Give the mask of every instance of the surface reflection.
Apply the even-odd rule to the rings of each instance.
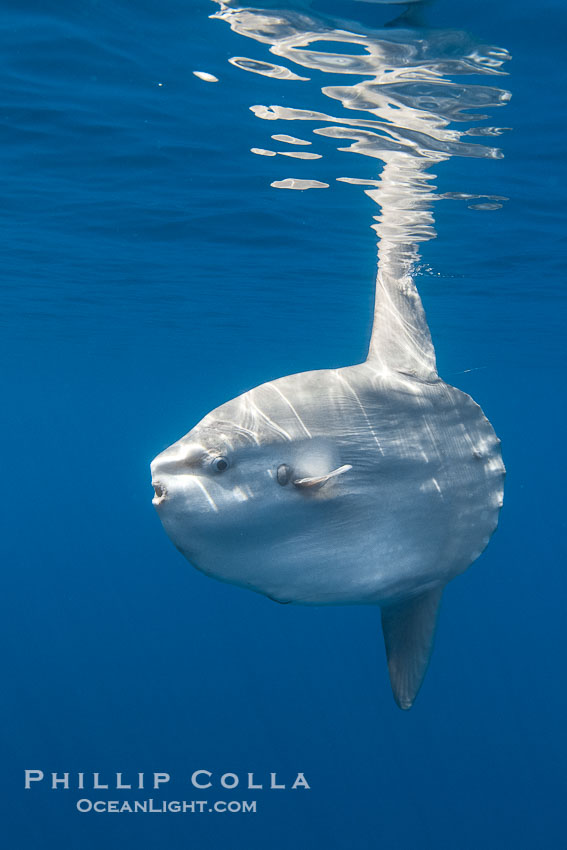
[[[250,105],[252,112],[262,120],[316,122],[312,134],[339,141],[338,149],[382,161],[381,171],[373,167],[368,180],[337,174],[336,180],[362,186],[379,207],[373,226],[379,238],[379,268],[381,274],[408,275],[417,257],[417,243],[435,236],[432,203],[440,198],[469,201],[472,209],[493,210],[501,206],[502,197],[469,195],[459,192],[437,195],[431,168],[453,156],[497,159],[503,154],[492,142],[504,129],[486,124],[492,109],[507,104],[511,92],[494,83],[505,74],[504,66],[510,56],[506,49],[481,43],[468,33],[453,29],[433,29],[407,25],[412,16],[403,15],[391,25],[373,29],[359,22],[315,14],[306,4],[295,2],[283,8],[244,8],[235,0],[213,0],[219,8],[211,17],[227,23],[235,33],[267,46],[270,53],[285,61],[289,67],[239,56],[228,61],[247,71],[280,78],[315,82],[332,104],[329,113],[285,105]],[[285,176],[271,183],[274,188],[300,189],[329,187],[314,167],[309,179]],[[310,153],[252,148],[254,153],[313,159],[323,156],[317,149]],[[309,140],[277,132],[272,138],[290,145],[312,144]]]

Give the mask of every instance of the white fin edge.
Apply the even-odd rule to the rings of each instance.
[[[347,464],[338,468],[323,476],[317,477],[310,477],[294,480],[293,484],[298,487],[311,487],[324,484],[327,481],[352,469],[352,465]]]

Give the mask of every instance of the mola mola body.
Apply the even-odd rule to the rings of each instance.
[[[357,366],[295,374],[266,383],[211,411],[191,432],[162,453],[152,463],[153,500],[165,530],[178,549],[201,571],[218,579],[259,592],[283,604],[375,604],[380,606],[391,682],[396,701],[401,708],[411,707],[427,669],[442,590],[448,581],[465,570],[480,555],[496,527],[502,501],[504,472],[499,441],[479,406],[469,396],[443,382],[437,375],[433,348],[417,290],[410,276],[390,277],[381,272],[376,283],[376,315],[368,359]]]

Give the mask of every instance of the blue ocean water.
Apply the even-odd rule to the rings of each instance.
[[[220,7],[211,1],[4,3],[2,19],[2,304],[4,545],[2,742],[3,838],[13,848],[274,848],[412,848],[462,850],[563,846],[566,779],[564,431],[565,114],[563,104],[565,7],[561,0],[435,2],[387,30],[410,28],[427,40],[435,30],[451,29],[510,52],[506,76],[482,81],[511,91],[512,99],[491,112],[489,124],[512,129],[495,140],[505,157],[455,156],[434,164],[436,194],[492,195],[509,200],[488,204],[444,198],[434,203],[436,237],[422,242],[417,284],[425,304],[442,376],[478,400],[501,438],[508,475],[500,527],[482,558],[446,590],[433,660],[413,711],[401,713],[391,699],[377,610],[370,607],[307,608],[279,606],[256,594],[212,581],[191,568],[166,538],[151,504],[149,461],[215,406],[261,382],[293,372],[360,362],[370,335],[377,243],[370,226],[379,209],[360,187],[335,178],[378,179],[381,162],[337,149],[337,139],[312,137],[320,161],[253,155],[250,148],[283,151],[272,134],[305,135],[322,121],[259,120],[249,106],[263,104],[335,114],[342,107],[321,92],[322,85],[345,86],[345,76],[313,70],[303,82],[248,72],[226,61],[234,56],[293,67],[212,15]],[[130,793],[166,799],[205,799],[188,784],[194,770],[211,770],[215,783],[207,799],[258,800],[257,813],[79,814],[77,799],[119,799],[128,793],[49,789],[50,773],[100,772],[102,782],[160,771],[172,775],[168,790]],[[405,8],[328,0],[271,3],[263,5],[383,28]],[[285,191],[269,185],[289,177],[328,183],[325,190]],[[242,787],[249,772],[266,785],[272,771],[288,789],[252,791]],[[24,769],[43,770],[47,780],[24,790]],[[217,781],[227,771],[241,776],[241,786],[228,793]],[[311,790],[289,789],[298,771],[304,772]],[[216,83],[197,78],[195,69],[216,76]]]

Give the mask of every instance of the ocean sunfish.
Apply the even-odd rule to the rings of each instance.
[[[155,506],[167,534],[183,555],[198,569],[214,578],[259,592],[280,603],[312,605],[371,604],[380,605],[390,679],[395,700],[401,709],[411,708],[423,680],[431,652],[439,605],[445,583],[464,571],[482,553],[496,527],[503,496],[504,469],[498,439],[481,409],[468,395],[445,383],[436,372],[435,355],[421,301],[411,275],[389,273],[387,269],[378,271],[374,324],[367,360],[359,365],[296,374],[267,382],[216,408],[186,435],[156,457],[151,466]]]

